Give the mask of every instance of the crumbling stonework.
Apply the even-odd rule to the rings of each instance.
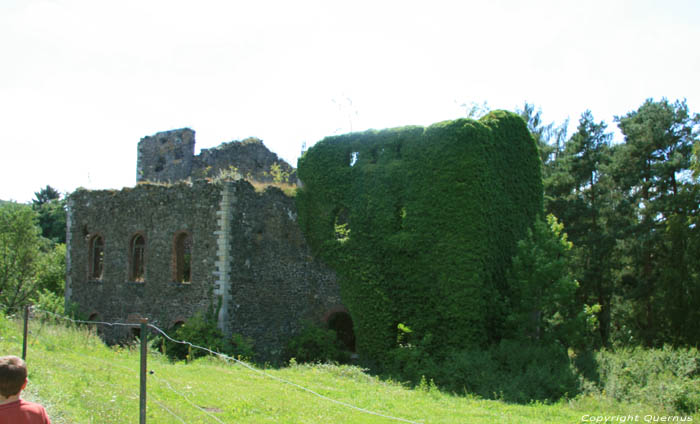
[[[188,128],[163,132],[142,138],[138,144],[137,163],[137,182],[146,181],[158,181],[167,182],[184,180],[191,175],[194,158],[195,135],[194,131]]]
[[[320,322],[332,312],[343,309],[335,274],[312,257],[296,220],[297,216],[295,201],[273,186],[258,193],[247,180],[214,182],[210,180],[196,179],[192,182],[169,184],[142,183],[131,189],[93,191],[79,189],[68,197],[67,251],[68,261],[66,299],[76,303],[85,316],[109,322],[131,322],[145,316],[151,323],[165,329],[178,322],[184,322],[195,313],[220,306],[219,327],[228,335],[236,333],[252,338],[260,358],[274,360],[305,320]],[[185,168],[200,161],[224,165],[217,153],[203,153],[200,158],[187,159],[188,146],[194,145],[194,132],[187,129],[144,138],[139,145],[139,169],[142,175],[150,175],[156,170],[147,155],[168,153],[160,176],[185,179]],[[105,327],[104,336],[110,341],[118,341],[130,336],[128,327]],[[243,158],[238,154],[239,164],[251,163],[271,156],[263,155]],[[156,149],[169,145],[183,148],[181,158],[175,148]],[[178,240],[189,239],[186,252]],[[253,151],[258,151],[262,144],[255,141]],[[134,271],[137,262],[143,264],[138,273]]]
[[[194,179],[219,177],[223,172],[233,175],[235,174],[247,179],[263,182],[296,182],[295,169],[267,149],[259,139],[251,138],[241,141],[232,141],[210,149],[202,149],[199,155],[194,156],[195,139],[193,130],[185,128],[163,132],[142,138],[138,145],[137,166],[137,182],[149,181],[154,182],[176,182],[190,177]]]
[[[211,149],[203,149],[195,159],[192,174],[194,178],[216,177],[223,171],[231,171],[236,172],[242,177],[246,179],[264,182],[285,182],[294,183],[296,179],[296,172],[291,166],[267,149],[258,138],[249,138],[242,141],[232,141]]]

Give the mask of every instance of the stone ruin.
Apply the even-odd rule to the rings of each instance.
[[[165,330],[185,322],[199,311],[218,310],[218,327],[228,336],[239,334],[253,339],[256,352],[261,360],[276,360],[291,337],[299,332],[304,322],[351,322],[347,309],[343,306],[335,273],[313,257],[298,225],[295,200],[273,185],[265,187],[265,183],[296,182],[295,169],[268,150],[259,139],[230,142],[194,155],[195,132],[188,128],[159,133],[142,139],[138,145],[137,186],[120,190],[77,190],[68,197],[66,301],[75,303],[82,314],[92,320],[111,322],[136,323],[142,318]],[[123,341],[134,335],[128,326],[106,327],[100,331],[108,342]]]

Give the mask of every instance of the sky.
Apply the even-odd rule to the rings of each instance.
[[[68,194],[77,188],[108,189],[135,185],[137,144],[141,137],[186,126],[196,131],[196,151],[253,136],[295,167],[302,150],[329,135],[407,125],[424,125],[465,116],[469,105],[486,103],[490,108],[513,110],[528,102],[540,108],[545,121],[560,123],[569,117],[571,133],[586,108],[615,130],[614,118],[637,109],[647,98],[686,99],[691,112],[700,112],[700,3],[696,0],[481,1],[401,0],[308,1],[52,0],[0,0],[0,199],[27,202],[46,184]]]

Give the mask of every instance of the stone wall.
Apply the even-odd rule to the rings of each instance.
[[[230,332],[253,336],[259,348],[271,357],[277,356],[291,335],[296,334],[305,320],[320,322],[329,311],[338,309],[341,304],[339,289],[335,273],[314,259],[297,223],[297,213],[294,199],[288,197],[279,189],[270,187],[262,193],[256,193],[248,182],[241,180],[235,184],[233,193],[232,226],[230,231],[231,255],[231,296],[228,316]]]
[[[222,172],[232,175],[236,174],[246,179],[267,182],[271,181],[296,183],[295,169],[264,146],[263,142],[255,137],[240,141],[232,141],[210,149],[202,149],[199,155],[194,156],[195,132],[187,128],[175,130],[161,132],[142,138],[138,145],[137,166],[137,182],[176,182],[191,178],[198,179],[219,177]]]
[[[227,334],[238,333],[253,338],[261,360],[274,360],[305,320],[318,322],[332,310],[337,310],[341,303],[335,274],[313,258],[297,224],[295,200],[272,186],[260,194],[245,180],[214,183],[199,180],[191,184],[182,183],[171,185],[142,184],[119,191],[96,191],[78,190],[69,197],[69,216],[68,253],[70,264],[66,299],[77,303],[83,314],[111,322],[123,322],[142,316],[164,329],[174,324],[223,301],[219,324]],[[178,231],[188,231],[192,238],[192,278],[190,284],[173,282],[173,250],[175,236]],[[145,237],[145,273],[143,282],[129,281],[130,242],[136,233]],[[101,281],[89,277],[90,238],[97,233],[104,238],[104,267]],[[105,336],[110,341],[118,341],[128,336],[128,328],[107,329]]]
[[[215,206],[220,197],[219,187],[199,182],[191,187],[185,184],[174,185],[170,187],[146,184],[119,191],[96,191],[78,190],[69,196],[70,225],[68,254],[71,258],[69,300],[78,303],[81,311],[86,317],[95,314],[103,321],[124,321],[137,316],[148,317],[153,324],[167,328],[177,321],[185,319],[199,310],[204,310],[212,304],[212,289],[215,277],[213,273],[216,248],[213,234],[216,229]],[[192,278],[189,284],[175,282],[172,269],[174,237],[177,231],[189,231],[192,237]],[[145,273],[143,282],[129,281],[130,241],[138,232],[145,237]],[[96,234],[102,235],[104,242],[104,263],[102,280],[89,277],[90,238]],[[114,341],[125,336],[124,328],[111,329],[105,328],[108,341]]]
[[[162,132],[142,138],[138,144],[137,159],[137,182],[144,181],[150,181],[173,182],[186,179],[191,175],[194,157],[195,132],[188,128],[181,129]]]
[[[235,141],[224,143],[217,147],[209,149],[203,149],[195,158],[192,174],[194,178],[217,177],[221,171],[232,171],[231,166],[242,178],[264,182],[271,182],[275,180],[275,172],[278,174],[276,178],[284,180],[279,182],[296,182],[296,172],[290,165],[265,147],[262,141],[256,138],[251,138],[241,141]]]

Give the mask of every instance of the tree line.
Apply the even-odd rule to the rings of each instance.
[[[573,245],[569,257],[570,273],[578,280],[577,301],[583,305],[598,305],[597,328],[593,341],[595,348],[622,345],[660,346],[664,344],[697,346],[700,341],[700,276],[699,179],[700,175],[699,146],[700,115],[691,113],[686,102],[648,99],[636,110],[614,118],[624,140],[615,140],[606,123],[595,119],[589,109],[581,115],[575,132],[568,138],[566,132],[567,123],[560,125],[543,123],[540,110],[527,103],[519,113],[526,122],[540,149],[545,196],[545,212],[558,218]]]
[[[65,201],[57,191],[48,185],[36,193],[31,205],[6,202],[0,203],[0,310],[7,314],[16,312],[27,303],[38,304],[45,308],[55,312],[64,312],[65,259],[66,253],[65,239],[66,235],[66,222]]]

